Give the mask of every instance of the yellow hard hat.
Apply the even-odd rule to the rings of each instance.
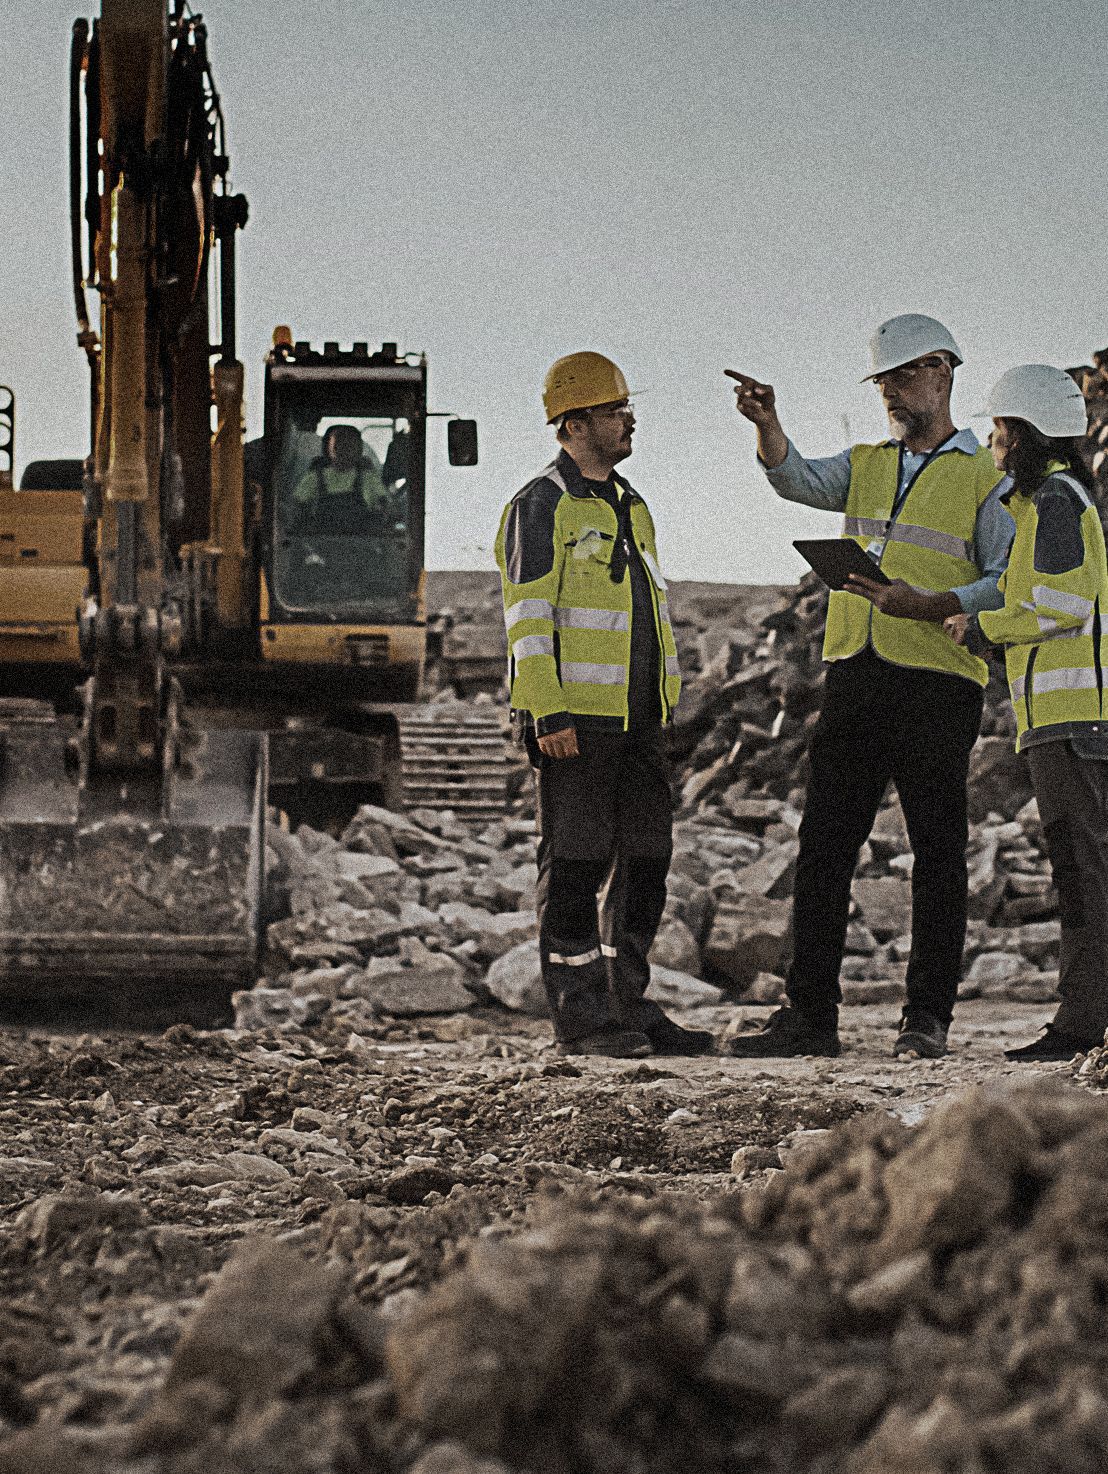
[[[548,424],[570,411],[612,403],[629,397],[629,390],[623,373],[613,361],[598,352],[582,351],[561,357],[548,369],[543,388],[543,402]]]

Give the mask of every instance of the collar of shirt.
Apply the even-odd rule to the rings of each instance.
[[[956,431],[942,446],[943,454],[950,450],[956,450],[972,456],[980,447],[980,443],[972,429],[964,428]],[[924,459],[935,451],[913,452],[904,449],[903,456],[904,461],[916,462]],[[890,439],[882,443],[894,447],[900,446],[902,442]]]

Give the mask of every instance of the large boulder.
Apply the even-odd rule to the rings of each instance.
[[[511,1010],[536,1017],[548,1016],[547,998],[542,983],[538,944],[536,940],[527,940],[516,946],[495,961],[486,973],[484,985],[495,999]]]
[[[857,878],[853,881],[852,894],[859,908],[864,923],[879,941],[887,941],[909,932],[911,925],[911,886],[909,881],[895,876]]]
[[[373,957],[361,973],[353,973],[343,985],[343,996],[363,999],[377,1012],[403,1016],[452,1013],[473,1007],[474,998],[465,985],[466,971],[456,960],[441,953],[432,952],[416,939],[406,938],[402,941],[400,956]]]
[[[701,964],[700,949],[691,929],[680,917],[670,914],[664,917],[650,952],[650,963],[695,976],[699,973]]]
[[[650,983],[646,991],[646,997],[664,1007],[692,1008],[716,1005],[724,1000],[724,993],[718,988],[684,972],[652,963]]]
[[[787,900],[727,893],[719,900],[704,952],[705,963],[741,991],[749,987],[760,973],[785,974],[791,954],[790,918],[792,904]]]

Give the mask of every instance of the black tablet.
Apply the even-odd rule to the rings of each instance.
[[[870,556],[851,538],[796,540],[792,544],[824,582],[833,590],[844,590],[847,576],[853,572],[880,584],[889,584],[891,581]]]

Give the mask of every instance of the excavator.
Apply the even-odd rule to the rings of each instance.
[[[401,765],[397,704],[419,694],[426,634],[423,530],[428,409],[426,360],[389,344],[313,347],[279,326],[265,366],[263,435],[244,441],[244,368],[236,353],[235,240],[249,218],[246,198],[231,191],[224,116],[208,57],[206,26],[181,0],[102,0],[98,19],[73,25],[70,72],[70,189],[73,298],[90,381],[89,455],[82,461],[33,461],[14,487],[15,398],[0,388],[0,984],[9,990],[163,977],[235,987],[255,976],[262,919],[267,805],[320,822],[367,799],[396,803]],[[476,424],[445,414],[450,464],[477,463]]]

